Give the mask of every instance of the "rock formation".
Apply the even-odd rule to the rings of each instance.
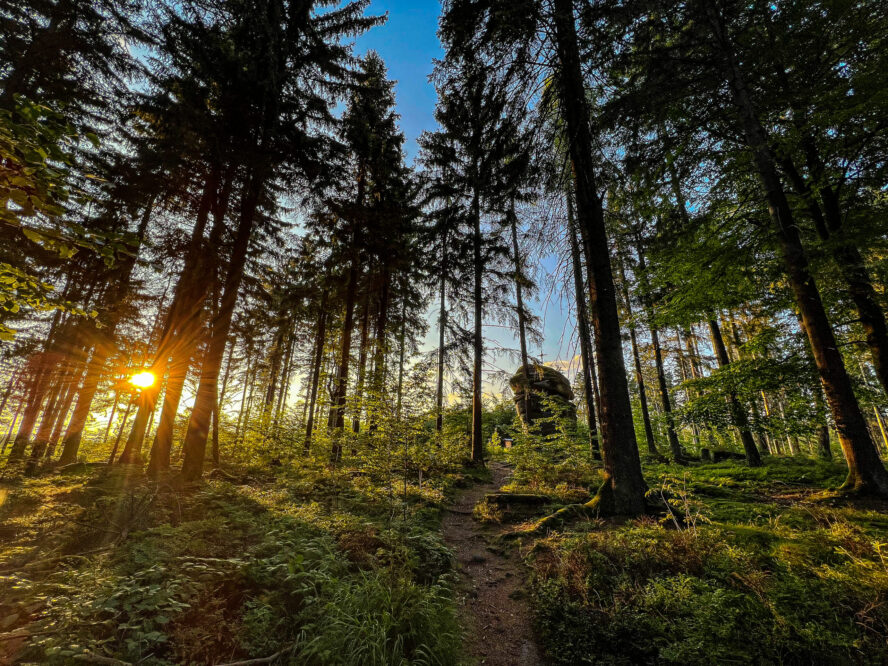
[[[574,395],[568,380],[564,375],[551,367],[535,364],[528,364],[528,366],[519,368],[510,380],[510,386],[513,392],[516,410],[523,424],[536,427],[542,435],[550,435],[556,432],[557,426],[551,417],[556,416],[566,419],[575,425],[577,420],[576,407],[572,402]]]

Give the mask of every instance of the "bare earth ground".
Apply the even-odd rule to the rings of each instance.
[[[481,524],[472,518],[473,507],[489,493],[499,490],[510,474],[510,468],[505,463],[491,462],[492,481],[461,490],[443,520],[444,539],[456,555],[462,579],[460,604],[467,633],[466,652],[479,663],[488,666],[541,666],[544,662],[534,638],[530,609],[525,598],[524,585],[526,570],[515,552],[504,552],[491,542],[506,529],[502,525]]]

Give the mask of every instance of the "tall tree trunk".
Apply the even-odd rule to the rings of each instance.
[[[647,487],[642,475],[640,457],[635,436],[628,385],[623,358],[617,304],[602,203],[598,190],[594,169],[594,153],[577,39],[573,0],[553,0],[560,106],[567,134],[569,152],[575,180],[578,219],[588,260],[590,301],[600,379],[602,448],[606,480],[593,501],[602,513],[641,515],[645,510],[645,495]]]
[[[6,389],[0,402],[0,415],[4,411],[11,395],[16,386],[18,385],[21,371],[15,370],[11,374],[10,379],[7,383]]]
[[[74,368],[59,367],[58,375],[50,392],[42,417],[41,422],[35,437],[26,469],[26,473],[30,475],[35,473],[47,447],[58,416],[59,410],[69,387],[69,383],[73,378]]]
[[[15,429],[16,424],[25,404],[25,399],[24,396],[19,399],[17,408],[6,434],[3,439],[2,449],[0,449],[0,455],[5,454],[8,445]]]
[[[622,260],[618,259],[621,276],[622,293],[627,320],[629,320],[629,327],[631,347],[633,358],[636,382],[638,389],[640,406],[648,451],[650,455],[657,457],[661,456],[656,446],[655,437],[652,426],[646,392],[646,388],[637,340],[636,328],[633,319],[633,314],[627,279]]]
[[[157,396],[156,388],[152,387],[141,391],[136,401],[136,414],[133,425],[125,444],[124,449],[117,461],[117,464],[136,464],[140,465],[143,463],[142,450],[146,433],[156,404]]]
[[[131,398],[127,404],[126,410],[124,412],[121,424],[113,447],[108,460],[108,465],[114,463],[118,448],[124,431],[126,427],[128,418],[134,402]]]
[[[283,370],[281,378],[275,410],[274,426],[276,430],[281,419],[285,414],[290,391],[293,353],[296,343],[296,334],[294,322],[288,321],[288,327],[287,342]],[[225,380],[223,383],[223,389],[222,393],[224,393]],[[220,403],[222,398],[220,393]]]
[[[405,357],[406,343],[406,322],[407,302],[405,297],[402,301],[401,324],[399,336],[399,362],[397,386],[396,413],[397,418],[400,419],[401,415],[402,401],[403,381]]]
[[[77,393],[81,372],[77,372],[73,377],[66,390],[65,396],[58,411],[58,415],[48,442],[45,457],[51,459],[53,458],[56,447],[65,425],[74,397]]]
[[[327,291],[322,291],[318,321],[312,370],[309,404],[304,445],[305,452],[309,453],[312,438],[318,389],[322,367],[326,335],[327,303]]]
[[[247,397],[248,387],[251,382],[251,375],[252,371],[251,366],[251,360],[248,354],[245,360],[245,366],[242,393],[240,408],[238,412],[238,419],[234,439],[234,444],[235,448],[238,446],[241,432],[241,426],[246,410]]]
[[[476,189],[472,199],[471,208],[471,215],[473,227],[473,353],[472,400],[471,458],[473,463],[479,464],[483,463],[484,446],[483,441],[482,406],[483,356],[484,352],[483,339],[483,284],[484,266],[482,250],[482,242],[479,195]]]
[[[728,402],[731,414],[732,422],[739,432],[742,445],[749,465],[758,466],[762,465],[761,458],[750,430],[746,412],[740,403],[735,392],[731,389],[728,395]],[[715,353],[719,368],[726,368],[731,364],[718,321],[714,317],[708,321],[712,340],[713,349]]]
[[[824,242],[828,241],[832,256],[848,288],[848,292],[857,311],[860,324],[863,328],[876,373],[884,391],[888,394],[888,325],[859,248],[845,233],[840,201],[836,189],[829,184],[827,170],[815,139],[810,130],[807,111],[798,104],[792,102],[792,120],[800,137],[800,144],[810,182],[799,172],[790,156],[782,156],[779,161],[797,193],[804,200],[818,235]],[[783,63],[775,62],[775,68],[782,88],[787,92],[791,87]]]
[[[359,347],[358,370],[358,374],[355,395],[355,409],[352,421],[352,429],[355,434],[360,432],[361,415],[363,407],[362,403],[366,376],[366,367],[368,355],[369,343],[370,319],[370,290],[368,289],[364,295],[361,318],[361,327]]]
[[[39,417],[42,404],[47,392],[50,375],[48,367],[49,361],[45,353],[40,353],[35,356],[30,373],[31,377],[26,397],[25,408],[23,412],[21,421],[10,451],[8,462],[12,463],[20,460],[24,457],[31,435]]]
[[[514,268],[514,278],[516,294],[516,309],[518,324],[521,363],[525,371],[525,380],[529,383],[529,378],[527,374],[528,359],[526,329],[526,320],[522,289],[523,271],[523,264],[518,243],[517,228],[517,217],[515,213],[515,203],[513,198],[510,204],[510,221]]]
[[[108,316],[103,329],[96,329],[95,333],[97,341],[78,395],[76,404],[62,442],[63,448],[59,463],[61,465],[71,464],[77,460],[83,431],[92,407],[93,401],[106,366],[107,360],[113,351],[114,343],[114,335],[122,314],[120,308],[131,288],[132,277],[138,253],[133,256],[127,255],[122,260],[116,276],[115,287],[107,291],[103,298],[104,309],[108,311]],[[137,236],[140,248],[145,237],[154,207],[156,196],[151,194],[143,211],[137,231]]]
[[[696,378],[696,371],[691,358],[686,358],[682,349],[683,345],[687,345],[690,353],[690,341],[683,340],[682,331],[676,327],[676,349],[679,361],[679,366],[682,382],[687,383],[689,379]],[[698,425],[695,420],[691,420],[691,425],[693,440],[695,448],[699,451],[701,443]],[[687,387],[685,389],[685,398],[687,404],[692,400],[691,389]]]
[[[269,378],[264,399],[265,410],[270,413],[274,404],[277,390],[278,378],[282,371],[282,366],[286,334],[285,325],[286,320],[282,318],[278,325],[272,345],[270,356]]]
[[[169,469],[175,423],[187,375],[204,333],[203,321],[204,305],[209,293],[218,287],[218,258],[233,181],[233,172],[230,166],[225,175],[219,192],[220,173],[218,167],[214,167],[206,183],[188,253],[173,298],[159,346],[154,371],[159,381],[164,370],[169,368],[160,419],[151,450],[148,472],[154,474]],[[204,248],[203,231],[212,212],[213,220],[208,243]],[[215,291],[211,300],[215,306]]]
[[[579,245],[571,196],[569,192],[566,197],[568,216],[568,227],[567,231],[570,242],[578,325],[579,332],[583,375],[584,396],[587,414],[587,420],[590,436],[590,448],[593,458],[597,460],[601,460],[601,453],[596,421],[596,415],[595,392],[593,388],[592,375],[594,371],[594,365],[588,315]]]
[[[345,298],[343,324],[340,342],[339,360],[334,391],[332,398],[328,421],[328,430],[333,434],[334,440],[332,445],[330,458],[331,462],[336,463],[340,461],[342,456],[341,437],[344,426],[344,418],[351,351],[352,334],[354,326],[354,309],[358,275],[357,258],[353,257],[349,272]]]
[[[666,423],[667,437],[673,461],[680,464],[684,463],[684,454],[675,428],[675,424],[669,392],[669,388],[666,377],[658,330],[654,323],[653,304],[648,296],[644,296],[643,299],[651,337],[662,409]],[[645,257],[640,237],[636,237],[637,251],[639,262],[639,269],[644,276],[647,269]]]
[[[436,401],[436,432],[441,433],[443,428],[444,373],[445,359],[445,334],[447,322],[446,301],[446,293],[448,274],[448,240],[446,230],[442,237],[441,258],[441,269],[439,289],[438,353],[437,364]]]
[[[218,379],[243,275],[263,182],[258,173],[254,171],[248,178],[241,201],[238,225],[218,312],[212,324],[209,345],[201,370],[201,375],[183,446],[183,457],[182,476],[185,482],[198,480],[202,474],[211,415],[217,394]]]
[[[784,192],[766,130],[762,126],[743,79],[739,64],[721,18],[714,5],[707,5],[706,9],[716,43],[722,52],[722,62],[747,145],[750,151],[767,200],[771,219],[777,233],[779,247],[793,293],[803,320],[849,470],[843,489],[865,494],[888,496],[888,473],[880,460],[848,374],[818,289],[810,270],[791,207]]]

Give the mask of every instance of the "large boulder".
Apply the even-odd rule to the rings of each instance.
[[[519,368],[509,381],[514,397],[516,411],[523,424],[537,428],[542,435],[550,435],[556,432],[557,426],[552,417],[557,417],[568,420],[572,425],[576,425],[577,418],[576,407],[572,402],[574,395],[569,381],[563,374],[550,367],[537,364],[530,364]]]

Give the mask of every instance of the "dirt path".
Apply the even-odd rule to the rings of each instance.
[[[472,518],[472,509],[488,493],[498,490],[509,476],[511,469],[503,463],[494,462],[490,464],[493,480],[488,483],[475,485],[459,493],[443,521],[443,532],[446,543],[454,550],[462,576],[462,592],[460,603],[467,631],[467,653],[486,666],[540,666],[544,663],[533,636],[530,609],[524,597],[523,586],[526,572],[516,553],[502,552],[500,548],[491,546],[491,539],[503,531],[502,526],[481,524]]]

